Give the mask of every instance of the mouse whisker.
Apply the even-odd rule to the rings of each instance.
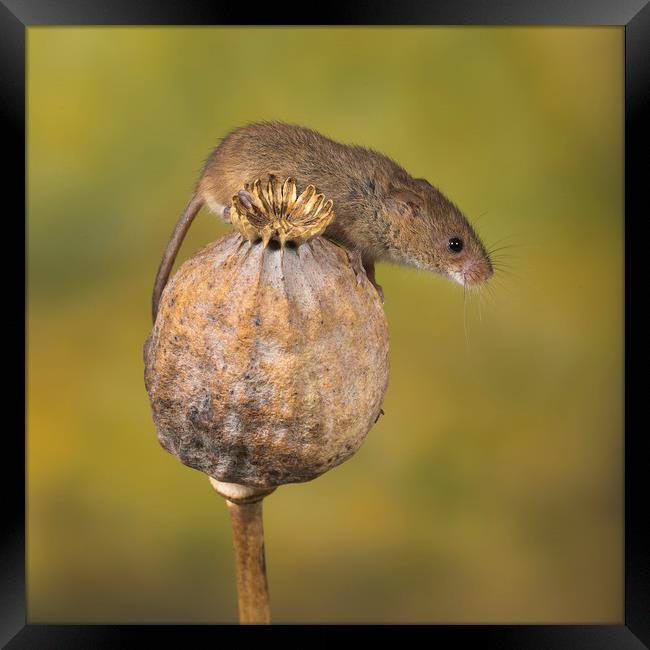
[[[518,245],[501,245],[503,246],[495,247],[491,248],[487,250],[487,252],[490,257],[496,253],[499,252],[506,250],[511,250],[516,248],[520,248],[520,246]]]
[[[518,280],[517,276],[514,276],[512,273],[506,272],[506,276],[502,272],[498,277],[494,278],[495,280],[494,285],[490,289],[492,296],[496,300],[497,295],[501,295],[505,292],[511,292],[513,288],[512,280]],[[506,283],[506,277],[508,281]],[[498,294],[496,293],[498,288]]]
[[[521,234],[519,233],[511,233],[509,234],[504,236],[492,242],[491,246],[494,246],[500,243],[519,236]],[[518,245],[522,245],[524,244],[520,244]]]
[[[497,260],[492,260],[492,264],[493,270],[499,269],[500,270],[513,268],[513,265],[508,261],[501,259],[495,259]]]
[[[467,315],[467,286],[465,281],[466,277],[463,273],[463,320],[464,330],[466,349],[469,353],[469,333]]]
[[[515,272],[515,266],[507,262],[501,260],[497,260],[493,265],[493,270],[495,271],[495,275],[498,274],[497,278],[501,278],[504,276],[520,277],[520,275]]]

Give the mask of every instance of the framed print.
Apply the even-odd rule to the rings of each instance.
[[[418,632],[437,642],[470,642],[505,648],[642,648],[650,645],[648,548],[642,480],[647,448],[643,428],[637,425],[639,383],[631,379],[640,322],[629,314],[642,294],[638,225],[646,162],[650,9],[646,2],[378,3],[375,7],[329,3],[314,25],[304,23],[304,6],[250,9],[201,3],[89,3],[1,0],[0,13],[5,190],[18,205],[6,214],[7,278],[14,287],[12,268],[25,268],[24,303],[25,437],[7,432],[5,491],[0,641],[9,648],[135,645],[159,636],[192,644],[223,630],[238,636],[252,630],[238,622],[270,622],[289,634],[362,625]],[[232,547],[231,524],[245,527],[252,500],[221,491],[221,482],[259,489],[258,544]],[[247,551],[269,586],[257,615],[243,616]],[[24,250],[14,243],[12,224],[26,237]]]

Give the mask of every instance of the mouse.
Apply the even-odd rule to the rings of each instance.
[[[212,151],[203,165],[192,197],[178,220],[163,255],[155,281],[152,300],[152,315],[155,322],[159,300],[185,236],[196,215],[203,206],[229,224],[230,204],[235,196],[245,201],[248,195],[243,188],[257,179],[271,176],[294,179],[299,193],[310,185],[333,202],[335,217],[322,235],[344,248],[359,282],[365,273],[383,301],[385,296],[375,277],[375,262],[382,261],[418,268],[440,274],[465,286],[472,287],[486,282],[493,275],[493,267],[486,248],[463,212],[425,178],[415,178],[390,157],[366,146],[340,143],[310,128],[279,121],[248,123],[229,132]]]

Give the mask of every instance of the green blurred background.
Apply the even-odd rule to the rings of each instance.
[[[283,486],[265,502],[266,553],[275,622],[620,623],[623,619],[623,360],[623,29],[613,28],[28,28],[28,618],[30,622],[233,622],[238,618],[228,511],[202,474],[186,467],[159,447],[143,382],[142,345],[150,329],[150,291],[162,251],[208,153],[231,128],[261,118],[303,123],[337,140],[372,146],[441,188],[476,224],[486,243],[503,245],[508,268],[498,273],[487,290],[464,297],[461,287],[437,275],[381,264],[378,268],[391,335],[391,377],[383,415],[354,458],[309,484]],[[182,260],[228,229],[203,211],[182,250]]]

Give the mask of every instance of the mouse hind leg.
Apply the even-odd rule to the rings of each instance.
[[[226,205],[222,203],[216,199],[211,195],[206,195],[205,200],[206,206],[209,210],[211,212],[221,218],[224,223],[229,224],[231,223],[230,214],[230,205]]]

